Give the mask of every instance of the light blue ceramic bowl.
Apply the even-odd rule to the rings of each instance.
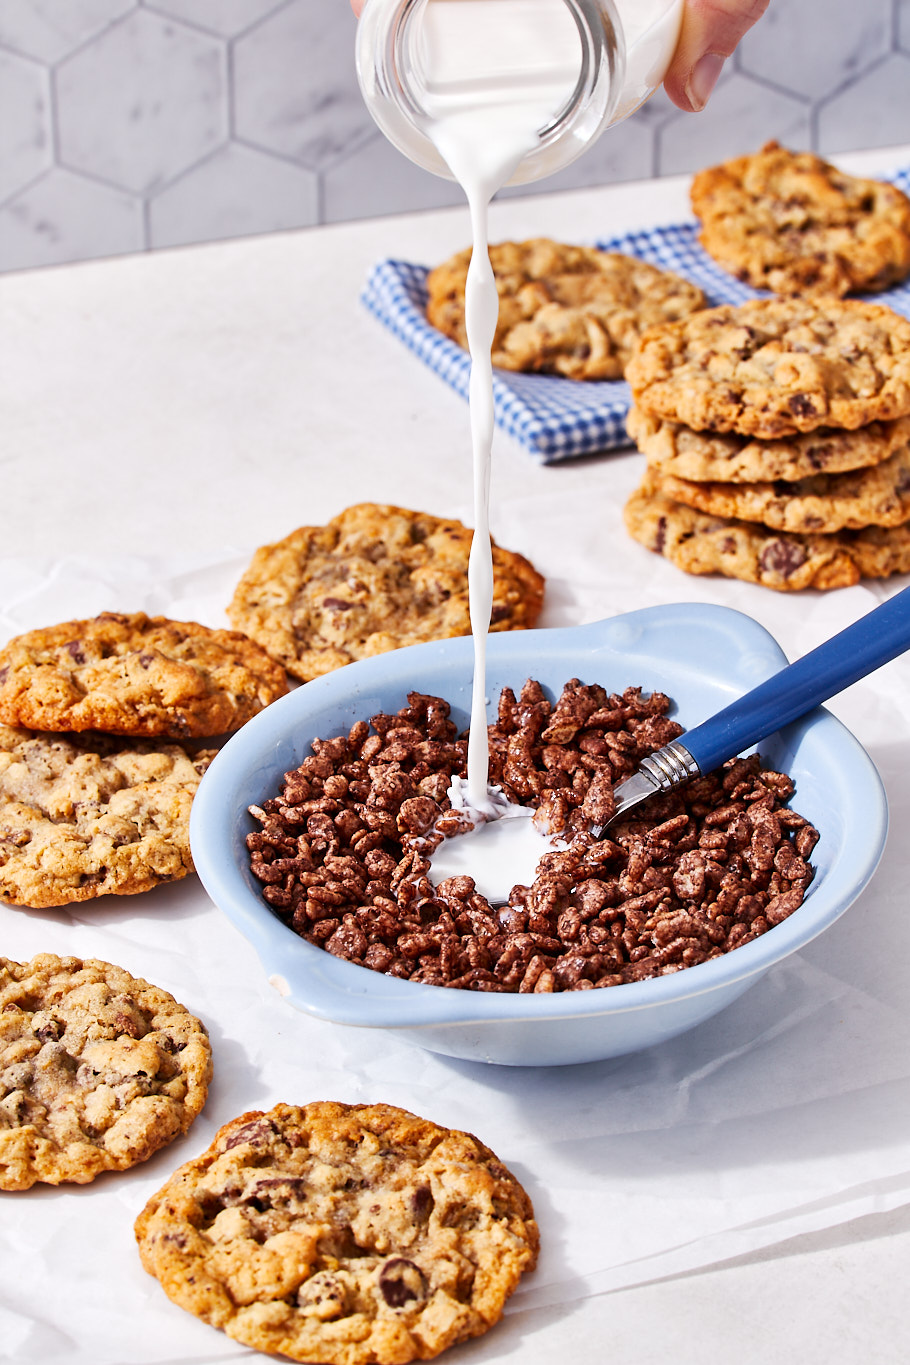
[[[821,707],[758,746],[765,761],[796,780],[795,808],[817,827],[821,836],[812,860],[818,870],[801,909],[759,939],[724,956],[662,978],[615,987],[550,995],[473,993],[399,981],[334,957],[297,936],[272,913],[249,869],[244,836],[256,827],[246,808],[277,793],[282,777],[308,754],[310,741],[346,732],[354,721],[401,708],[410,689],[443,696],[460,728],[469,723],[473,656],[469,637],[411,647],[359,662],[305,685],[269,706],[231,739],[209,767],[192,806],[191,843],[196,868],[210,897],[254,946],[268,978],[291,1005],[320,1018],[356,1027],[385,1029],[439,1054],[510,1065],[556,1065],[603,1059],[653,1046],[706,1020],[738,997],[773,965],[804,946],[836,920],[863,890],[879,862],[887,832],[887,804],[879,774],[861,745],[837,719]],[[679,604],[640,610],[582,627],[493,634],[489,639],[487,689],[493,717],[500,690],[534,677],[555,696],[573,676],[618,692],[631,685],[667,693],[676,703],[675,717],[689,729],[785,665],[785,655],[767,631],[743,613],[710,604]]]

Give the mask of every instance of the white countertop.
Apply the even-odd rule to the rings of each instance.
[[[390,502],[472,521],[467,405],[369,316],[357,299],[370,266],[389,255],[432,264],[469,243],[467,210],[449,210],[0,277],[0,453],[5,489],[0,612],[6,633],[105,609],[197,610],[215,626],[236,575],[254,548],[303,524],[317,524],[356,501]],[[256,978],[256,965],[193,880],[146,896],[91,902],[72,913],[0,910],[2,954],[23,960],[42,950],[106,957],[165,986],[207,1020],[215,1039],[216,1082],[207,1108],[187,1137],[137,1170],[89,1186],[4,1196],[0,1236],[0,1357],[24,1365],[179,1365],[253,1356],[174,1308],[136,1264],[131,1219],[174,1166],[199,1151],[220,1123],[247,1108],[319,1098],[384,1098],[494,1139],[512,1136],[515,1111],[539,1094],[554,1108],[616,1104],[616,1067],[573,1068],[570,1077],[444,1063],[427,1055],[383,1071],[374,1043],[349,1030],[323,1063],[294,1064],[297,1017]],[[545,1362],[570,1351],[580,1365],[719,1365],[798,1361],[803,1365],[896,1365],[909,1355],[903,1284],[910,1270],[910,1165],[849,1185],[860,1157],[875,1160],[860,1123],[838,1152],[846,1173],[836,1197],[815,1185],[815,1153],[806,1153],[806,1187],[793,1194],[794,1215],[760,1237],[730,1227],[689,1254],[620,1272],[600,1264],[585,1292],[517,1295],[503,1323],[486,1337],[451,1354],[453,1360]],[[721,601],[741,608],[769,627],[792,659],[860,615],[906,580],[827,594],[777,594],[746,584],[687,578],[625,537],[620,511],[642,468],[634,450],[543,468],[509,437],[496,435],[491,523],[497,541],[530,557],[549,582],[543,625],[569,624],[660,601]],[[809,968],[843,984],[843,1049],[856,1070],[863,1056],[910,1055],[903,965],[872,932],[906,911],[905,853],[893,832],[881,869],[859,905],[804,954]],[[548,235],[580,242],[689,217],[686,178],[523,199],[494,205],[491,238]],[[895,831],[910,817],[909,731],[898,704],[910,665],[901,659],[830,704],[872,753],[886,783]],[[701,1125],[691,1178],[722,1178],[723,1128]],[[204,963],[180,958],[222,933],[226,977],[241,993],[225,1000]],[[845,168],[881,171],[910,163],[908,147],[838,158]],[[900,1069],[888,1082],[889,1113],[908,1115],[910,1086]],[[513,1148],[498,1152],[545,1193],[548,1176]],[[545,1197],[539,1207],[543,1238],[573,1234]],[[601,1165],[585,1175],[595,1188],[613,1179],[608,1144]],[[446,1107],[455,1092],[471,1111],[463,1121]],[[714,1020],[701,1028],[700,1066],[710,1045]],[[321,1092],[290,1093],[298,1072]],[[774,1132],[774,1105],[759,1113],[764,1132]],[[696,1078],[675,1074],[670,1084],[686,1089]],[[100,1313],[101,1286],[117,1309]],[[850,1083],[860,1117],[863,1085]],[[275,1055],[261,1058],[271,1028]]]

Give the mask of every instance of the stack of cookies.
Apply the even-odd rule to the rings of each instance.
[[[159,617],[105,613],[92,619],[72,621],[17,636],[0,651],[0,896],[13,905],[42,908],[84,901],[109,893],[134,894],[183,877],[193,870],[189,841],[189,812],[194,792],[216,750],[197,748],[195,742],[232,732],[285,691],[288,685],[285,669],[243,634]]]
[[[821,295],[814,298],[774,297],[706,310],[646,333],[626,370],[633,398],[627,429],[648,461],[645,477],[625,508],[626,527],[635,539],[691,574],[717,573],[786,591],[847,586],[864,577],[884,577],[910,570],[910,321],[882,305]]]

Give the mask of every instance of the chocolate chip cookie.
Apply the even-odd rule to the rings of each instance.
[[[42,908],[86,901],[108,894],[136,894],[184,877],[193,871],[189,839],[189,814],[193,795],[215,751],[205,750],[190,755],[182,746],[139,741],[126,742],[98,734],[66,735],[0,726],[0,896],[13,905]]]
[[[387,1104],[351,1105],[326,1101],[245,1113],[223,1127],[206,1153],[182,1166],[148,1203],[135,1224],[142,1263],[175,1303],[255,1350],[326,1365],[404,1365],[413,1359],[431,1359],[450,1346],[484,1333],[499,1320],[505,1301],[536,1260],[539,1236],[530,1200],[518,1182],[487,1147],[470,1134],[445,1128]]]
[[[780,533],[750,522],[709,515],[662,496],[649,470],[641,486],[625,506],[625,524],[632,538],[667,559],[686,572],[699,575],[715,573],[783,591],[838,588],[853,585],[863,577],[880,578],[910,571],[910,528],[905,524],[894,528],[868,527],[858,530],[816,535]]]
[[[121,1171],[141,1162],[186,1131],[204,1105],[212,1072],[211,1049],[205,1026],[167,992],[105,961],[41,954],[24,964],[0,957],[0,1191],[26,1190],[36,1183],[88,1183],[103,1171]]]
[[[238,632],[211,629],[194,622],[176,622],[163,617],[105,612],[91,619],[70,621],[18,635],[0,651],[0,723],[52,731],[97,730],[124,735],[184,739],[218,735],[235,730],[288,689],[285,671],[256,644]]]
[[[910,416],[887,422],[873,422],[854,430],[827,428],[768,441],[727,433],[699,431],[644,414],[633,405],[626,418],[627,433],[645,456],[649,466],[663,473],[688,480],[745,483],[782,480],[797,481],[819,474],[831,475],[878,466],[910,443]]]
[[[393,506],[365,503],[348,508],[323,526],[299,528],[279,542],[259,548],[237,587],[227,613],[232,624],[258,642],[294,676],[306,681],[360,659],[418,642],[470,634],[468,563],[473,532],[460,522]],[[493,544],[494,596],[490,630],[498,631],[533,627],[541,609],[545,581],[526,558]]]
[[[681,321],[654,327],[644,334],[625,372],[637,407],[646,415],[701,430],[735,433],[770,440],[829,427],[855,429],[874,421],[888,421],[910,414],[910,321],[884,306],[857,300],[794,298],[770,298],[703,310]]]
[[[910,449],[904,447],[883,463],[873,468],[832,475],[819,474],[791,482],[764,481],[751,483],[699,482],[684,479],[653,469],[653,482],[661,495],[712,515],[756,522],[773,529],[801,533],[834,532],[868,526],[896,527],[910,520]]]
[[[611,380],[621,378],[636,338],[650,325],[683,317],[704,306],[706,297],[695,284],[634,257],[620,253],[558,243],[546,238],[491,245],[490,256],[499,296],[499,315],[492,353],[493,366],[512,371],[551,373],[578,380]],[[468,349],[465,320],[465,285],[472,252],[469,247],[429,273],[427,316],[430,323],[463,348]]]
[[[910,274],[910,199],[893,184],[849,175],[811,152],[794,152],[771,140],[756,154],[738,157],[696,174],[691,185],[691,205],[701,224],[700,241],[709,254],[732,273],[754,287],[782,294],[825,294],[841,296],[850,292],[884,290]]]

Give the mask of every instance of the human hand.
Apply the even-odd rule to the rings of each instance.
[[[680,108],[689,112],[698,112],[704,108],[719,76],[725,60],[730,56],[743,36],[762,17],[770,0],[686,0],[680,37],[673,60],[664,80],[664,86],[669,97]],[[360,16],[365,0],[350,0],[355,15]]]
[[[770,0],[686,0],[680,38],[670,67],[665,77],[664,87],[670,99],[680,108],[688,112],[698,112],[705,107],[724,64],[747,31],[762,17]],[[356,0],[362,7],[363,0]]]

